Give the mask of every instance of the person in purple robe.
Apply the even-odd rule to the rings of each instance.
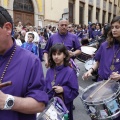
[[[51,47],[49,55],[49,61],[50,67],[47,71],[46,78],[46,91],[48,94],[50,99],[55,96],[61,97],[65,104],[69,112],[69,120],[73,120],[73,100],[77,97],[79,93],[78,92],[78,80],[75,72],[69,65],[69,58],[70,60],[69,54],[66,48],[63,44],[56,44]]]
[[[95,29],[96,30],[92,31],[92,40],[98,40],[102,34],[101,29],[101,24],[99,23],[97,23],[95,27]]]
[[[45,107],[48,102],[48,96],[44,90],[44,86],[45,84],[42,67],[41,63],[38,57],[36,56],[32,53],[16,45],[15,39],[11,37],[11,33],[13,28],[13,24],[12,19],[10,15],[6,9],[0,6],[0,119],[3,120],[36,120],[36,113],[41,112],[43,111]],[[5,88],[4,84],[8,85]]]
[[[89,30],[88,31],[89,35],[89,39],[92,39],[92,33],[95,29],[95,23],[93,23],[89,25]]]
[[[48,53],[50,49],[52,46],[53,45],[57,43],[61,43],[65,45],[67,49],[68,50],[69,50],[70,57],[74,58],[80,54],[81,53],[80,48],[80,43],[76,35],[73,34],[67,31],[68,27],[68,20],[64,19],[60,19],[58,25],[58,32],[54,34],[51,36],[50,37],[48,40],[44,50],[43,49],[44,57],[45,65],[48,69],[49,65],[48,60]]]
[[[37,44],[36,46],[33,42],[34,38],[34,34],[32,33],[28,33],[28,38],[27,42],[24,42],[21,46],[21,47],[26,49],[30,51],[36,55],[38,55],[38,51]]]
[[[81,26],[79,26],[78,25],[76,34],[80,42],[82,40],[83,36],[83,30]]]
[[[51,36],[50,37],[48,40],[44,50],[43,50],[45,65],[47,69],[49,67],[48,56],[49,51],[52,46],[53,45],[59,43],[61,43],[65,45],[68,51],[71,58],[74,59],[75,59],[76,56],[80,55],[81,52],[80,47],[80,43],[77,36],[69,32],[68,32],[67,28],[68,30],[68,20],[67,20],[63,18],[59,20],[58,27],[58,32],[54,34]],[[75,106],[73,106],[73,109],[75,109]],[[74,60],[72,63],[73,65]],[[75,65],[76,69],[77,69],[77,68]],[[77,70],[76,73],[77,75]]]
[[[108,35],[108,37],[106,41],[102,43],[100,47],[95,55],[95,59],[96,61],[94,65],[93,64],[92,68],[87,71],[83,76],[84,80],[85,79],[90,76],[91,76],[92,72],[97,70],[98,68],[98,77],[97,81],[108,80],[110,78],[112,80],[119,81],[120,79],[120,16],[117,16],[113,18],[111,22],[111,29]],[[113,120],[120,120],[120,116],[117,118]]]

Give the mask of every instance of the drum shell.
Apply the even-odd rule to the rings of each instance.
[[[88,60],[88,59],[92,58],[92,56],[88,54],[86,54],[82,52],[81,54],[77,56],[77,59],[80,60],[80,61],[86,63],[84,62]]]
[[[97,84],[100,84],[100,82],[96,83],[95,83],[89,86],[85,89],[84,90],[84,91],[81,96],[81,99],[85,108],[87,112],[90,116],[92,119],[103,120],[107,120],[117,118],[120,114],[120,90],[119,86],[118,89],[111,97],[107,98],[102,101],[90,101],[90,102],[84,99],[83,96],[87,90],[91,89],[91,88]],[[114,103],[116,107],[116,111],[113,113],[111,112],[109,108],[109,104],[112,104],[110,103]]]
[[[85,69],[88,70],[92,67],[95,62],[95,61],[92,57],[90,60],[89,58],[86,62],[85,60]]]
[[[82,46],[81,49],[81,54],[77,56],[77,59],[83,62],[84,62],[89,59],[92,58],[93,58],[94,55],[96,50],[98,49],[88,46]]]
[[[62,120],[63,119],[65,114],[68,114],[68,111],[66,107],[61,99],[57,97],[55,97],[51,99],[48,104],[44,111],[38,115],[37,120]]]

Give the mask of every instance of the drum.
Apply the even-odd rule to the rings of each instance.
[[[97,43],[99,42],[95,40],[94,42],[90,42],[89,45],[90,46],[96,48],[98,48],[99,43]]]
[[[38,115],[37,120],[60,120],[64,119],[64,117],[67,113],[68,115],[68,111],[62,100],[58,97],[55,97],[51,99],[48,104],[44,111]]]
[[[95,92],[105,81],[98,82],[91,85],[86,88],[81,95],[81,99],[87,112],[93,120],[109,120],[117,118],[120,114],[120,90],[119,83],[114,81],[115,80],[111,80],[106,84],[95,94],[94,95],[92,98],[90,97],[93,92]]]
[[[82,46],[81,48],[81,52],[82,52],[78,57],[77,55],[77,59],[83,62],[84,62],[89,59],[92,58],[95,53],[95,52],[97,49],[93,47],[87,46]]]
[[[85,62],[85,66],[84,64],[86,70],[88,70],[92,67],[95,62],[96,61],[92,58],[90,59],[89,59]]]

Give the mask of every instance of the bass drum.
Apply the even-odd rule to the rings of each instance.
[[[106,84],[95,94],[94,95],[92,98],[90,97],[93,92],[97,90],[102,84],[104,84],[105,81],[98,82],[91,85],[86,88],[81,95],[81,99],[88,114],[90,115],[91,119],[96,120],[112,120],[118,117],[119,115],[120,117],[120,87],[119,83],[114,81],[115,80],[112,80],[110,81]]]
[[[68,114],[68,111],[62,100],[58,97],[55,97],[51,99],[48,104],[44,111],[38,115],[37,120],[64,120],[64,115]]]

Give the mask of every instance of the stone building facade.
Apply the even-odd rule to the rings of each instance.
[[[54,25],[56,26],[60,18],[66,18],[68,19],[70,23],[79,24],[88,24],[89,20],[91,22],[95,22],[97,21],[104,24],[111,21],[114,16],[120,15],[120,0],[0,0],[0,5],[4,7],[8,10],[12,17],[15,25],[17,25],[18,21],[20,21],[24,24],[23,25],[45,26],[49,24]]]

